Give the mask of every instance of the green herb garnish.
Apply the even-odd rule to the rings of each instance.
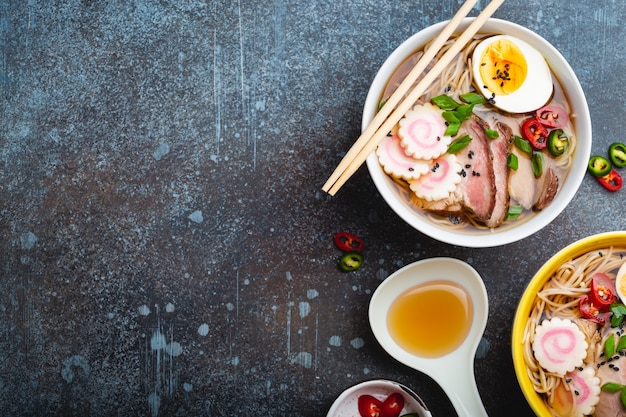
[[[468,135],[465,135],[461,137],[456,139],[448,146],[447,153],[453,154],[456,153],[465,147],[471,142],[472,138]]]

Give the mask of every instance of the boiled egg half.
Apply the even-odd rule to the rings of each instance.
[[[626,304],[626,261],[618,271],[616,275],[615,282],[615,286],[617,294],[622,302],[622,303]]]
[[[504,111],[511,113],[524,113],[536,110],[546,104],[552,95],[553,87],[551,71],[543,55],[529,44],[515,37],[507,35],[497,35],[485,39],[478,44],[473,51],[472,64],[472,74],[476,88],[494,105]]]

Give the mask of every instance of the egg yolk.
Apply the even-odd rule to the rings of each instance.
[[[483,52],[480,63],[480,74],[484,85],[493,93],[500,96],[511,94],[519,88],[523,83],[526,77],[528,68],[526,60],[520,48],[508,39],[500,39],[491,43]]]

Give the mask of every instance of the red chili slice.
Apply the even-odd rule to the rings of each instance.
[[[589,300],[600,310],[605,311],[609,309],[615,298],[615,288],[613,282],[609,276],[603,273],[595,273],[591,278]]]
[[[609,312],[603,312],[599,310],[597,306],[592,303],[589,296],[583,296],[579,301],[579,310],[582,316],[586,319],[598,324],[604,324],[611,313]]]
[[[595,177],[598,182],[605,187],[608,191],[615,192],[622,188],[623,180],[620,174],[613,167],[610,172],[603,176],[597,176]]]
[[[356,236],[344,231],[337,233],[334,237],[334,241],[338,248],[345,252],[360,252],[364,249],[364,244],[363,240]]]
[[[396,392],[389,395],[385,400],[382,407],[381,413],[381,417],[398,417],[402,411],[404,407],[405,401],[402,395]]]
[[[367,394],[358,396],[358,409],[360,416],[365,417],[379,417],[381,413],[383,404],[379,399]]]
[[[549,133],[545,126],[536,118],[532,118],[523,122],[521,128],[523,137],[529,141],[534,150],[541,150],[545,149],[548,143],[548,139]]]
[[[552,129],[557,129],[565,127],[569,121],[569,117],[565,109],[558,106],[552,105],[548,105],[541,108],[536,111],[536,118],[545,126]]]

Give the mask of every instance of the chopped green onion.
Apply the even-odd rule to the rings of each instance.
[[[463,104],[465,105],[460,105],[456,110],[456,112],[460,120],[465,120],[472,116],[471,115],[474,107],[474,105],[472,104]]]
[[[474,92],[464,94],[460,95],[461,100],[469,104],[473,104],[473,105],[486,103],[488,101],[482,95]]]
[[[499,134],[497,130],[487,129],[485,129],[485,135],[491,139],[497,139],[499,136]]]
[[[380,111],[385,104],[386,104],[387,100],[381,100],[378,105],[378,109],[376,110]]]
[[[518,156],[512,153],[508,155],[507,166],[513,170],[517,170],[518,168]]]
[[[465,135],[461,137],[454,140],[449,146],[446,152],[452,154],[456,153],[465,147],[471,142],[472,138],[468,135]]]
[[[437,106],[443,110],[455,110],[460,104],[450,97],[444,94],[431,98],[431,103]]]
[[[532,170],[536,178],[542,177],[541,176],[543,172],[543,156],[541,152],[533,152],[532,157],[531,164],[532,166]]]
[[[507,214],[506,219],[512,219],[510,220],[516,219],[520,216],[523,211],[523,207],[520,205],[512,205],[510,206],[509,206]]]
[[[514,143],[517,148],[523,152],[527,153],[528,155],[532,154],[532,148],[528,140],[516,135],[514,135]]]
[[[457,115],[457,112],[445,111],[442,114],[443,119],[449,123],[456,123],[460,124],[461,121]]]
[[[614,393],[619,391],[623,389],[624,385],[618,383],[610,382],[603,385],[602,384],[601,390],[607,392]]]
[[[622,403],[623,406],[626,407],[626,390],[624,389],[622,389],[620,393],[620,399]]]
[[[460,128],[461,123],[447,123],[447,128],[445,132],[443,133],[447,136],[453,136],[457,134]]]

